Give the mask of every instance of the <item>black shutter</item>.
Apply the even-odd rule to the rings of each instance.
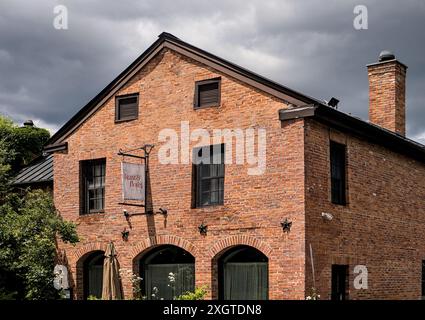
[[[197,176],[198,176],[197,172],[198,168],[197,165],[193,164],[192,165],[192,183],[191,188],[192,186],[191,201],[191,208],[196,208],[197,206],[198,201],[197,198],[198,194],[197,189]]]
[[[347,300],[348,284],[348,265],[332,265],[331,276],[331,300]]]
[[[205,84],[200,86],[199,89],[199,105],[202,106],[217,104],[218,104],[218,84],[217,82],[215,83]]]
[[[209,80],[201,81],[196,83],[195,98],[195,108],[207,107],[212,106],[219,106],[220,102],[220,79]]]
[[[423,260],[422,263],[422,299],[425,299],[425,260]]]
[[[116,106],[116,120],[118,121],[123,120],[127,120],[136,119],[138,116],[138,96],[136,95],[137,96],[123,97],[117,97]]]
[[[345,145],[330,141],[330,156],[331,178],[331,202],[335,204],[346,205],[346,150]]]

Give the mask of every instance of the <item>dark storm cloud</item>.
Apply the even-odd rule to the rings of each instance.
[[[425,143],[425,43],[423,33],[425,29],[425,2],[421,0],[400,1],[318,1],[314,0],[298,1],[138,1],[17,1],[3,1],[0,5],[0,109],[19,123],[29,117],[54,129],[61,125],[127,66],[164,30],[172,33],[184,40],[295,89],[321,99],[340,98],[340,109],[367,120],[368,90],[366,64],[376,61],[380,50],[392,49],[400,60],[409,66],[407,87],[408,135]],[[66,4],[69,14],[69,30],[57,30],[53,28],[53,7],[58,4]],[[354,7],[359,4],[367,5],[369,15],[369,30],[358,31],[353,28]]]

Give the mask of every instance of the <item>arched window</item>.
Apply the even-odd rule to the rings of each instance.
[[[140,261],[140,274],[142,278],[141,286],[142,295],[149,299],[158,299],[170,300],[175,298],[188,291],[193,291],[195,283],[195,266],[194,268],[195,259],[190,253],[178,247],[170,245],[164,245],[153,249],[143,256]]]
[[[83,282],[84,286],[84,299],[86,299],[90,296],[93,296],[97,298],[101,298],[102,294],[103,271],[104,253],[103,251],[96,251],[92,253],[85,259],[84,264]]]
[[[219,299],[230,300],[263,300],[268,299],[268,258],[262,253],[253,247],[245,246],[237,246],[230,249],[223,254],[218,261],[219,267]]]

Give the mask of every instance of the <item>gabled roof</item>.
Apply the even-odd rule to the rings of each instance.
[[[312,103],[320,103],[320,101],[275,82],[219,57],[196,47],[183,41],[169,33],[164,32],[159,35],[157,40],[131,64],[120,74],[55,133],[48,142],[47,148],[51,148],[57,145],[60,146],[69,135],[73,132],[89,117],[111,97],[132,77],[157,54],[164,48],[168,48],[211,67],[221,72],[259,89],[296,106]]]
[[[53,159],[52,155],[46,155],[48,156],[43,156],[37,159],[21,170],[13,180],[12,184],[16,186],[21,185],[25,185],[41,183],[48,183],[53,182]]]
[[[279,115],[281,121],[301,117],[312,117],[327,124],[363,137],[380,144],[388,148],[425,162],[425,146],[412,140],[373,124],[334,109],[326,105],[322,101],[298,92],[212,54],[185,42],[169,33],[164,32],[159,35],[157,40],[131,64],[55,133],[48,142],[45,151],[50,153],[67,149],[66,138],[76,130],[88,118],[94,113],[142,68],[164,48],[170,49],[232,77],[278,98],[293,106],[291,109],[281,109]]]
[[[321,104],[316,104],[279,110],[279,119],[282,121],[301,118],[312,118],[329,126],[345,132],[348,132],[356,136],[367,139],[368,141],[382,145],[389,149],[409,156],[420,161],[425,162],[425,146],[413,140],[374,124],[352,116],[328,106]]]

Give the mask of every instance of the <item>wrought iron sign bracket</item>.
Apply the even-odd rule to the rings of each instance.
[[[150,215],[161,214],[165,216],[168,214],[168,210],[163,208],[159,208],[159,211],[155,212],[147,212],[149,213],[144,212],[140,212],[130,213],[126,210],[123,210],[123,214],[127,220],[131,217],[134,216],[146,215]]]

